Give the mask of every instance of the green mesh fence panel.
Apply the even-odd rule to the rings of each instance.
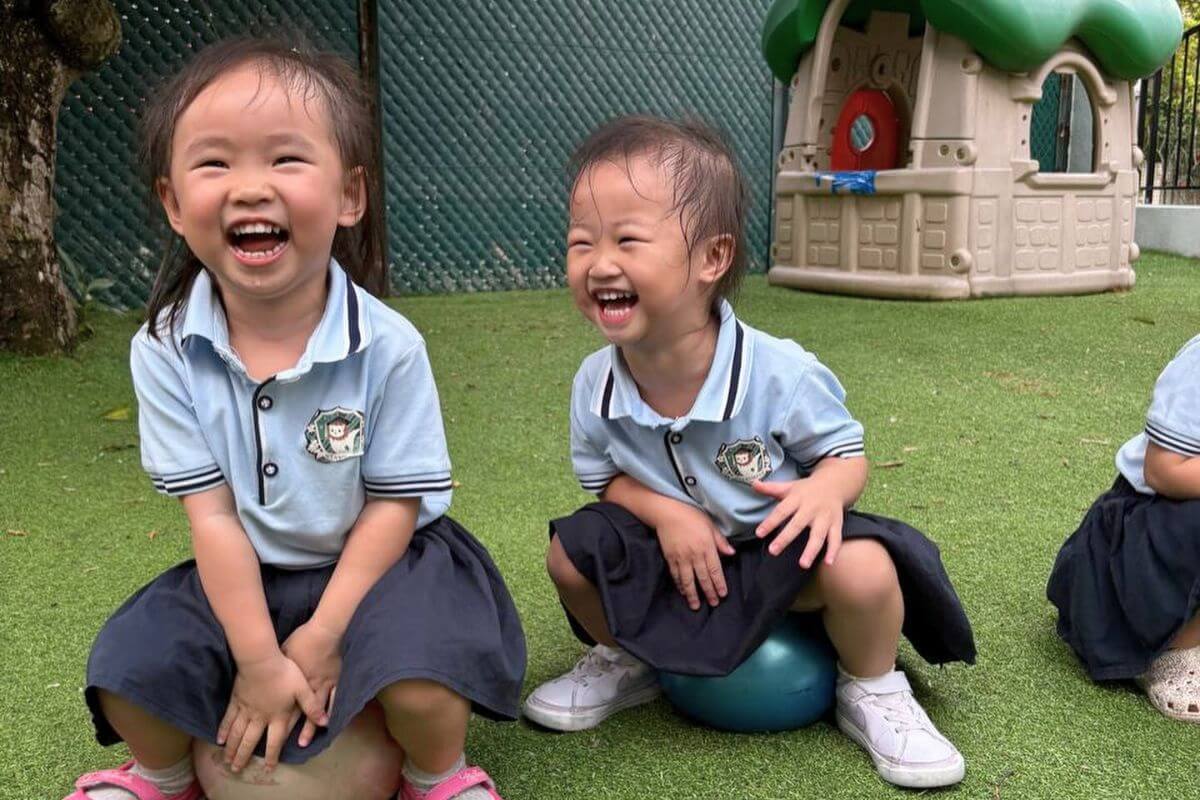
[[[620,112],[697,113],[729,131],[753,186],[754,203],[747,235],[752,265],[759,270],[766,261],[771,160],[771,80],[758,52],[759,29],[769,0],[734,5],[714,0],[591,3],[586,0],[475,0],[453,4],[432,0],[380,0],[381,80],[391,259],[394,286],[401,291],[449,291],[561,286],[565,208],[564,163],[571,146],[594,124]],[[146,93],[199,47],[230,34],[269,30],[276,20],[299,26],[322,45],[357,58],[357,0],[280,0],[258,3],[151,3],[116,0],[125,27],[122,50],[102,67],[73,84],[60,114],[57,186],[59,244],[79,271],[78,282],[107,276],[117,283],[98,299],[113,306],[136,306],[145,302],[161,252],[162,232],[153,199],[146,197],[136,162],[136,120]]]
[[[766,261],[771,172],[772,80],[759,52],[759,35],[769,0],[733,3],[722,0],[458,0],[380,0],[381,75],[392,285],[402,292],[485,290],[562,285],[566,207],[564,165],[572,146],[596,123],[623,112],[696,113],[724,127],[734,141],[754,192],[747,236],[752,264],[760,270]]]
[[[1058,172],[1066,167],[1058,163],[1059,157],[1058,139],[1061,95],[1061,76],[1052,72],[1044,82],[1042,99],[1034,106],[1030,131],[1030,142],[1032,157],[1039,162],[1040,170],[1044,172]]]
[[[123,25],[122,49],[98,71],[85,76],[71,86],[59,117],[56,195],[59,211],[55,230],[59,245],[77,267],[83,282],[102,277],[112,278],[116,285],[97,299],[114,307],[137,306],[144,304],[162,251],[161,215],[149,203],[136,162],[136,123],[145,95],[199,47],[223,37],[248,32],[267,32],[280,21],[307,34],[322,46],[332,49],[357,62],[358,48],[357,0],[285,0],[273,2],[138,2],[115,0]]]

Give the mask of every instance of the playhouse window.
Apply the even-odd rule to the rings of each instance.
[[[1032,158],[1038,162],[1041,173],[1091,173],[1095,171],[1095,148],[1094,103],[1086,84],[1076,75],[1056,72],[1050,74],[1043,85],[1043,97],[1034,107],[1030,120],[1029,143]]]
[[[851,126],[850,139],[851,148],[857,153],[861,153],[869,149],[876,139],[876,133],[875,126],[870,116],[866,114],[860,114],[853,122]]]

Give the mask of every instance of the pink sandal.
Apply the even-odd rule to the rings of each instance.
[[[476,786],[481,786],[488,791],[493,800],[503,800],[490,777],[483,769],[473,766],[467,766],[426,793],[421,793],[405,779],[401,785],[399,800],[448,800],[467,790]]]
[[[115,769],[102,770],[83,775],[75,783],[76,790],[62,800],[88,800],[86,790],[108,787],[115,787],[123,789],[133,794],[140,800],[204,800],[204,796],[198,781],[182,793],[170,796],[163,795],[155,786],[145,779],[129,771],[135,763],[131,760]]]

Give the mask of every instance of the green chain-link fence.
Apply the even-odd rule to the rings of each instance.
[[[378,0],[388,229],[393,286],[403,292],[483,290],[561,285],[565,211],[564,162],[571,147],[594,123],[620,112],[698,113],[727,129],[736,143],[754,189],[754,208],[748,231],[752,261],[760,269],[766,258],[771,154],[771,80],[758,51],[758,35],[769,0],[731,4],[720,0],[459,0]],[[277,20],[299,27],[323,45],[357,60],[358,0],[280,0],[250,4],[232,2],[147,3],[116,0],[125,29],[122,50],[99,70],[73,85],[60,116],[57,186],[59,244],[84,281],[108,276],[116,284],[99,298],[118,307],[143,304],[161,253],[159,214],[146,200],[136,165],[135,122],[147,91],[200,46],[230,34],[269,30]]]
[[[1030,131],[1030,145],[1033,159],[1038,161],[1042,172],[1058,172],[1066,169],[1066,164],[1062,162],[1060,143],[1060,128],[1062,93],[1062,76],[1052,72],[1043,84],[1043,97],[1033,108]]]
[[[768,1],[730,3],[723,0],[540,0],[469,0],[450,4],[439,0],[380,3],[380,28],[384,138],[393,285],[400,291],[454,291],[556,286],[562,284],[566,203],[564,165],[571,148],[594,124],[622,112],[696,113],[726,129],[735,143],[755,193],[747,232],[752,263],[760,269],[766,260],[771,169],[772,80],[759,53],[759,36]]]
[[[120,51],[98,71],[83,77],[71,87],[60,113],[55,194],[59,210],[55,235],[72,268],[78,271],[77,283],[105,277],[114,280],[113,288],[99,294],[99,300],[114,306],[137,306],[144,303],[162,252],[161,215],[148,201],[136,160],[136,124],[145,96],[163,77],[172,73],[195,49],[229,35],[270,30],[276,23],[286,23],[314,38],[320,44],[358,60],[357,0],[288,0],[255,3],[157,2],[114,0],[122,19],[123,39]]]

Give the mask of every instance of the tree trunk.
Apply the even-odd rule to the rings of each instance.
[[[30,354],[61,352],[73,346],[76,319],[73,302],[63,283],[54,240],[55,207],[53,194],[57,116],[68,85],[85,69],[93,68],[114,52],[120,40],[120,21],[108,0],[65,0],[46,2],[0,0],[0,349]]]

